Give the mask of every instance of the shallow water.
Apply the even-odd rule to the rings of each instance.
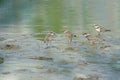
[[[59,45],[56,41],[53,41],[53,45],[56,47],[52,47],[46,48],[47,47],[43,42],[43,41],[38,40],[35,38],[27,34],[25,35],[18,34],[20,35],[13,34],[15,35],[6,34],[8,35],[2,34],[3,35],[6,40],[2,41],[0,41],[1,47],[7,44],[11,45],[15,45],[14,47],[19,45],[21,47],[19,48],[15,48],[5,49],[1,48],[0,51],[0,55],[4,58],[4,62],[1,64],[0,65],[1,72],[0,73],[0,80],[40,80],[38,79],[46,80],[50,79],[51,80],[72,80],[76,78],[74,77],[84,76],[88,77],[89,76],[93,76],[95,75],[99,77],[99,80],[118,80],[120,79],[119,75],[120,73],[119,59],[120,61],[119,56],[120,46],[113,43],[111,43],[111,47],[110,47],[103,49],[99,48],[99,45],[91,46],[88,44],[82,44],[87,41],[84,41],[80,42],[77,40],[73,41],[72,46],[69,46],[66,41],[67,40],[62,41]],[[7,39],[8,37],[8,36],[13,38],[11,39],[13,40]],[[20,36],[18,37],[16,39],[16,36]]]

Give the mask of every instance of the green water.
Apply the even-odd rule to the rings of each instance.
[[[0,31],[3,32],[7,33],[11,32],[23,33],[42,33],[48,31],[53,31],[57,33],[62,33],[64,26],[66,26],[71,30],[80,34],[84,32],[87,32],[94,33],[94,29],[92,28],[92,24],[97,23],[105,27],[105,28],[112,29],[115,36],[118,32],[119,34],[119,31],[120,17],[119,5],[120,1],[118,0],[73,0],[36,0],[32,1],[28,0],[13,0],[15,1],[9,0],[1,0],[0,2],[1,6],[0,11],[1,9],[0,26]],[[36,37],[40,37],[40,34],[39,36]]]

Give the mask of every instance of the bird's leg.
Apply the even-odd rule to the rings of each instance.
[[[101,32],[98,32],[98,36],[101,36]]]
[[[52,47],[52,41],[49,41],[49,47]]]
[[[69,39],[68,44],[71,45],[72,41],[72,37],[69,37]]]
[[[92,40],[90,43],[90,46],[94,46],[95,44]]]

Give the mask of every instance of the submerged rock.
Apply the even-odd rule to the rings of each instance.
[[[0,36],[0,41],[2,41],[7,40],[5,38],[1,37]]]
[[[120,61],[116,61],[116,62],[111,64],[111,65],[115,70],[119,70],[120,72]]]

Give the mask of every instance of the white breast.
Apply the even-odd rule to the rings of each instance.
[[[96,31],[100,32],[100,28],[97,28]]]

